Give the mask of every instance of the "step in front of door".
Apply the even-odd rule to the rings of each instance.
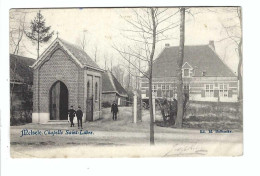
[[[46,123],[44,124],[67,124],[70,122],[67,120],[50,120]]]

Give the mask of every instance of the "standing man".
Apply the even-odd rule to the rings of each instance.
[[[118,112],[118,107],[116,103],[115,102],[114,100],[113,103],[111,107],[111,113],[113,113],[113,120],[117,120],[117,114],[119,111]]]
[[[83,113],[80,106],[78,106],[78,110],[76,111],[77,121],[78,122],[78,129],[80,129],[80,126],[81,126],[81,129],[84,129],[82,128],[82,116],[83,116]],[[79,125],[81,125],[79,126]],[[80,124],[79,124],[80,123]]]
[[[76,112],[73,108],[73,107],[72,105],[68,112],[71,124],[70,128],[71,127],[73,126],[74,127],[73,119],[74,119]]]

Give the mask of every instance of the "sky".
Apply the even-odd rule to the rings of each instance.
[[[107,66],[109,66],[111,61],[114,66],[125,62],[113,47],[114,46],[134,45],[134,43],[126,39],[123,29],[130,29],[131,27],[124,18],[132,19],[134,15],[132,9],[126,8],[75,8],[73,9],[26,9],[10,10],[10,17],[15,15],[15,19],[19,19],[24,13],[20,12],[27,12],[25,17],[27,32],[31,20],[35,17],[37,12],[40,10],[46,21],[46,26],[51,26],[51,30],[55,32],[51,40],[47,43],[41,44],[40,53],[44,51],[57,36],[57,31],[59,37],[69,42],[77,45],[84,34],[86,36],[88,43],[85,51],[93,58],[95,48],[97,48],[98,61],[97,62],[100,67],[104,69],[104,57],[108,60]],[[222,40],[228,36],[223,28],[223,24],[230,24],[237,23],[238,18],[234,18],[234,14],[223,8],[212,8],[208,9],[204,8],[190,8],[186,14],[185,27],[185,45],[204,45],[208,44],[209,40],[214,40],[216,49],[216,51],[224,62],[236,73],[238,62],[238,56],[236,50],[236,46],[232,40]],[[155,55],[156,57],[168,42],[171,46],[178,46],[179,40],[179,26],[167,32],[173,37],[168,40],[157,43]],[[22,40],[19,54],[27,57],[36,58],[36,47],[25,35]],[[178,21],[180,17],[178,12],[166,22]],[[18,23],[14,20],[10,20],[10,30],[16,27]],[[167,11],[168,15],[175,13],[179,9],[173,8]],[[12,48],[10,48],[10,53],[12,53]]]

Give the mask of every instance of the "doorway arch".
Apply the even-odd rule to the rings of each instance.
[[[68,89],[66,85],[61,81],[57,81],[51,86],[50,91],[50,120],[67,120],[68,118]]]

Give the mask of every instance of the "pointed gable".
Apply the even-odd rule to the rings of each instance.
[[[46,58],[46,56],[55,46],[60,45],[71,57],[81,68],[85,67],[89,67],[93,69],[100,70],[101,70],[99,66],[90,58],[86,52],[79,47],[64,40],[59,38],[56,38],[52,43],[41,55],[39,58],[32,66],[34,68],[41,64]]]
[[[181,67],[184,69],[192,69],[192,68],[189,63],[188,65],[188,62],[185,62],[183,66]]]

